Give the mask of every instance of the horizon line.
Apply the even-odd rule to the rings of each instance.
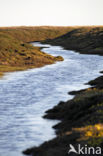
[[[100,26],[98,27],[102,26],[103,26],[103,25],[67,25],[69,26],[61,25],[13,25],[9,26],[0,26],[0,28],[11,28],[15,27],[13,28],[18,27],[93,27],[93,26],[95,27],[98,26],[96,27]]]

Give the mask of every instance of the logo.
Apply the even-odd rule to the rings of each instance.
[[[86,154],[91,155],[89,154],[94,154],[98,155],[102,154],[102,152],[101,147],[94,147],[96,148],[92,147],[88,147],[87,145],[81,146],[79,143],[76,149],[71,143],[69,146],[69,149],[68,154],[72,153],[72,152],[76,154],[84,154],[85,155]]]
[[[70,145],[70,149],[68,153],[68,154],[72,152],[78,154],[78,153],[74,147],[74,146],[70,144],[69,147]]]

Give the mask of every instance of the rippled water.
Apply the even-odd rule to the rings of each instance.
[[[42,50],[53,55],[59,55],[63,56],[65,60],[63,62],[59,62],[55,64],[46,66],[41,68],[24,71],[19,72],[15,72],[7,74],[0,81],[0,156],[20,156],[23,154],[20,152],[29,147],[40,144],[44,141],[55,137],[55,133],[51,127],[58,122],[56,121],[48,120],[44,120],[42,117],[45,111],[51,108],[55,105],[60,101],[65,101],[73,96],[68,95],[67,92],[74,90],[78,90],[89,86],[83,85],[90,80],[95,78],[99,75],[99,71],[103,69],[103,56],[87,55],[82,55],[78,53],[72,52],[74,51],[64,50],[58,46],[42,45],[39,43],[34,43],[34,45],[44,47],[49,47]]]

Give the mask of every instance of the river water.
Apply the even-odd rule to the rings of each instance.
[[[72,51],[66,50],[58,46],[43,45],[39,43],[31,43],[35,46],[46,47],[41,50],[55,56],[60,55],[64,57],[64,62],[58,62],[52,65],[48,65],[44,67],[30,70],[10,73],[5,74],[5,75],[0,81],[0,156],[22,156],[21,152],[27,148],[37,145],[39,145],[45,141],[51,139],[55,136],[55,132],[51,127],[57,123],[58,121],[47,120],[42,118],[45,111],[51,108],[56,105],[60,101],[65,101],[73,97],[66,93],[73,90],[77,90],[89,87],[83,84],[93,79],[100,75],[99,71],[103,70],[103,57],[95,55],[83,55]]]

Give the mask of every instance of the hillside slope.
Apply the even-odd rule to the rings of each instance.
[[[40,51],[40,49],[36,47],[34,47],[28,43],[27,42],[35,41],[40,40],[38,41],[42,40],[54,38],[58,36],[67,32],[68,28],[66,26],[65,28],[63,27],[57,28],[59,27],[10,27],[6,28],[0,28],[0,74],[1,76],[3,72],[19,70],[23,70],[28,68],[32,68],[44,66],[44,65],[53,63],[56,61],[64,60],[63,59],[59,57],[56,58],[50,55],[44,53]]]
[[[64,47],[65,49],[74,50],[84,54],[96,54],[103,55],[103,26],[99,26],[101,27],[79,27],[75,28],[64,35],[63,35],[52,40],[48,40],[44,43],[49,43],[55,45],[60,45]]]

